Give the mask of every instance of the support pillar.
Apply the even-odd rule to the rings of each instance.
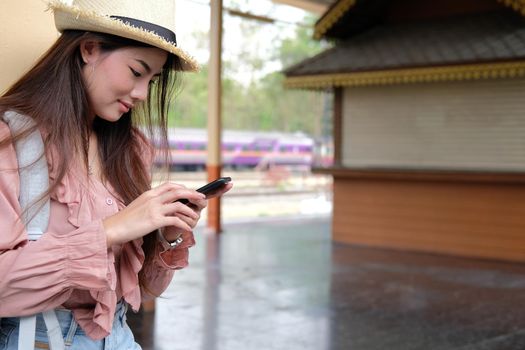
[[[222,106],[221,101],[222,91],[222,76],[221,72],[222,68],[221,60],[222,44],[222,19],[223,7],[222,0],[214,0],[210,2],[211,15],[210,26],[210,48],[209,71],[208,85],[209,89],[208,102],[208,151],[207,166],[208,180],[211,181],[220,177],[222,168],[221,153],[221,118]],[[214,198],[209,201],[208,208],[208,220],[207,225],[210,230],[216,233],[221,233],[221,202],[220,198]]]

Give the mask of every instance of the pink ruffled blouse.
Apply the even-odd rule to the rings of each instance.
[[[13,146],[0,150],[0,317],[26,316],[59,307],[70,309],[82,329],[93,339],[101,339],[109,335],[117,302],[123,298],[135,312],[140,308],[141,298],[138,276],[144,261],[141,238],[121,245],[108,247],[102,220],[125,207],[111,189],[95,179],[91,179],[78,168],[73,167],[61,181],[56,191],[51,194],[51,209],[48,230],[36,241],[28,241],[24,227],[19,220],[21,210],[18,200],[19,184],[16,155]],[[188,248],[195,244],[192,234],[183,237],[183,243],[175,249],[164,251],[158,243],[153,265],[146,271],[150,290],[158,294],[162,293],[171,281],[174,271],[188,266]],[[10,133],[5,123],[0,122],[0,140]],[[52,164],[49,164],[51,182],[56,176]]]

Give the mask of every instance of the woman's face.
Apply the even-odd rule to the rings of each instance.
[[[127,47],[108,52],[102,52],[96,44],[95,46],[81,48],[83,58],[86,63],[83,67],[83,76],[86,83],[89,101],[96,116],[111,122],[118,121],[122,115],[130,110],[139,102],[144,101],[147,97],[150,83],[159,75],[167,59],[167,53],[163,50],[157,48],[143,47]]]

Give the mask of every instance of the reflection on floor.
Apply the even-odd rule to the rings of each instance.
[[[330,243],[330,219],[307,219],[287,222],[260,222],[227,226],[219,239],[202,231],[196,233],[198,245],[191,250],[190,268],[177,272],[172,283],[162,298],[158,299],[155,313],[141,313],[129,316],[130,324],[144,349],[259,350],[322,350],[326,349],[357,350],[428,350],[525,350],[525,265],[356,247]]]

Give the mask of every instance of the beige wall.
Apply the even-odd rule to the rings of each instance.
[[[36,60],[54,41],[58,35],[54,25],[52,13],[49,11],[45,12],[46,6],[45,1],[39,0],[1,0],[0,5],[0,93],[4,92],[11,84],[33,64]]]
[[[499,79],[495,80],[454,82],[347,88],[344,92],[343,119],[343,141],[342,158],[344,166],[351,168],[378,167],[400,169],[407,168],[496,171],[525,171],[525,119],[523,115],[525,108],[525,79]]]

